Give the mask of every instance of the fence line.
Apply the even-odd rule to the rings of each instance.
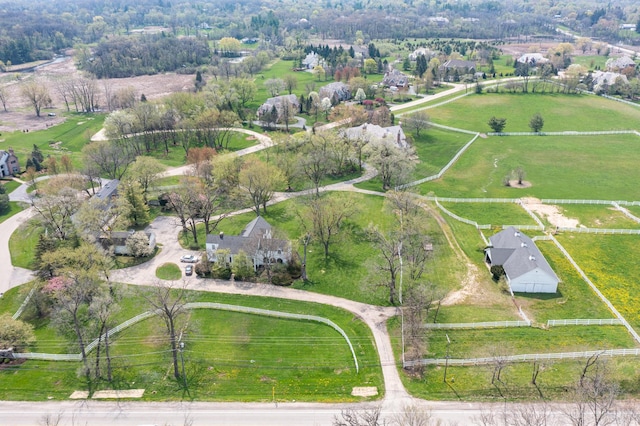
[[[478,135],[478,132],[457,128],[451,127],[445,125],[439,124],[433,122],[429,122],[429,124],[433,127],[439,128],[456,132],[461,133],[463,133],[473,135]]]
[[[562,227],[558,227],[557,230],[558,231],[577,233],[600,234],[613,234],[636,235],[640,235],[640,229],[615,229],[593,228],[584,228]]]
[[[480,134],[478,133],[471,133],[475,135],[468,143],[463,146],[449,162],[442,168],[438,174],[431,176],[412,182],[402,185],[398,186],[398,189],[403,189],[421,184],[432,180],[439,179],[459,158],[472,144],[476,141]]]
[[[610,200],[591,200],[569,199],[541,199],[541,202],[547,204],[597,204],[612,205],[614,202],[620,205],[631,206],[640,206],[640,201],[630,201],[618,200],[614,201]]]
[[[460,323],[426,323],[422,325],[423,328],[430,329],[465,329],[488,328],[499,328],[522,327],[527,327],[531,326],[531,321],[495,321],[493,322]]]
[[[600,135],[628,134],[638,135],[636,134],[638,133],[634,130],[614,130],[610,131],[571,131],[549,132],[490,132],[486,135],[493,136],[577,136]]]
[[[617,210],[621,212],[626,216],[637,223],[640,223],[640,218],[639,218],[631,213],[628,209],[624,208],[621,206],[616,202],[612,202],[612,204]]]
[[[13,320],[17,320],[22,314],[23,313],[36,290],[34,286],[31,290],[17,311],[12,317]]]
[[[267,316],[278,318],[284,318],[319,322],[329,326],[335,330],[346,340],[351,352],[357,372],[359,372],[359,364],[354,349],[350,340],[346,333],[339,326],[329,319],[317,316],[274,311],[235,305],[230,305],[208,302],[196,302],[184,304],[184,309],[213,309]],[[85,349],[86,353],[91,352],[97,346],[99,342],[104,341],[105,335],[111,336],[143,320],[158,314],[158,310],[154,311],[147,311],[128,320],[111,329],[105,334],[86,345]],[[58,361],[82,361],[82,354],[58,354],[36,353],[13,353],[13,358]]]
[[[619,318],[612,318],[608,319],[569,319],[547,320],[547,326],[561,326],[584,325],[623,325]]]
[[[605,94],[602,94],[598,96],[600,96],[605,98],[611,100],[626,104],[632,106],[636,107],[640,107],[640,104],[635,103],[633,102],[618,98],[613,97]]]
[[[546,229],[545,228],[544,224],[542,222],[535,213],[528,208],[525,202],[520,202],[520,206],[530,215],[539,226],[541,231],[542,230]]]
[[[459,221],[473,226],[477,229],[491,229],[491,225],[490,224],[486,225],[479,225],[477,222],[466,219],[459,216],[451,212],[442,206],[436,198],[435,202],[438,208],[440,209],[446,214],[455,219]]]
[[[636,342],[640,343],[640,336],[612,304],[593,283],[586,275],[566,250],[554,236],[550,235],[550,239],[552,240],[581,276],[599,297],[608,307],[615,317],[619,319],[636,341]]]
[[[441,202],[464,203],[514,203],[518,204],[522,201],[520,199],[502,198],[460,198],[438,197],[425,197],[428,199],[433,201],[437,200]]]
[[[608,357],[623,356],[640,356],[640,347],[633,349],[617,349],[593,351],[576,352],[554,353],[523,354],[519,355],[489,357],[460,359],[443,358],[433,359],[424,359],[408,361],[404,363],[403,367],[412,367],[422,365],[464,365],[462,366],[494,364],[498,360],[502,362],[523,362],[547,360],[575,359],[588,358],[596,356]]]

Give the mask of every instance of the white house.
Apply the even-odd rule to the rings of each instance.
[[[548,59],[541,54],[539,53],[525,53],[517,59],[517,62],[521,63],[525,63],[529,64],[533,66],[540,64],[548,63],[550,59]]]
[[[485,249],[485,261],[492,266],[503,266],[507,282],[513,292],[536,293],[556,293],[559,279],[533,241],[514,227],[510,227],[490,237],[490,246]]]
[[[99,240],[103,247],[107,249],[112,248],[115,255],[130,255],[129,249],[127,246],[127,241],[134,233],[133,229],[129,231],[119,231],[111,232],[110,237],[101,237]],[[156,238],[155,233],[145,231],[145,234],[149,240],[148,246],[151,253],[155,249],[156,243]]]
[[[235,256],[242,250],[253,260],[254,269],[257,269],[265,265],[277,263],[287,264],[291,256],[291,246],[289,241],[272,238],[272,226],[263,218],[260,216],[249,222],[238,236],[228,236],[221,232],[219,235],[212,234],[208,234],[206,240],[206,249],[207,257],[210,262],[218,262],[218,251],[227,249],[229,258],[225,259],[226,263],[231,264]]]

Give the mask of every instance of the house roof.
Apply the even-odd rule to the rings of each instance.
[[[595,71],[592,75],[592,79],[594,87],[597,90],[604,84],[612,85],[615,84],[618,78],[621,78],[624,83],[628,83],[628,78],[624,75],[619,73],[607,71],[606,72],[602,71]]]
[[[117,193],[117,188],[120,182],[117,178],[106,183],[95,195],[96,198],[103,200],[107,200],[118,194]]]
[[[392,140],[399,148],[406,148],[408,145],[406,141],[406,136],[401,126],[396,126],[382,127],[378,125],[367,123],[358,126],[345,129],[341,132],[348,140],[357,140],[367,136],[384,140]]]
[[[389,86],[404,87],[408,85],[409,79],[407,75],[396,69],[394,69],[389,72],[385,73],[382,83],[384,85]]]
[[[231,254],[235,254],[242,250],[250,255],[263,247],[262,240],[269,240],[269,246],[267,250],[285,250],[289,242],[285,240],[271,238],[271,233],[272,227],[264,218],[258,216],[246,225],[239,235],[235,236],[227,236],[222,233],[218,234],[208,234],[206,238],[206,244],[215,246],[216,250],[225,249],[230,250]]]
[[[531,238],[522,233],[514,227],[509,227],[504,230],[496,234],[489,239],[491,246],[490,250],[491,258],[491,263],[497,265],[502,265],[508,278],[512,280],[536,269],[540,269],[552,278],[559,281],[559,279]]]
[[[468,61],[456,59],[450,59],[445,62],[442,66],[442,68],[449,69],[465,69],[463,68],[471,69],[475,69],[476,67],[476,63],[472,61]]]
[[[636,64],[634,60],[627,56],[620,56],[622,57],[608,59],[606,63],[606,68],[609,70],[623,69],[630,66],[636,67]]]
[[[257,216],[257,217],[247,224],[241,232],[239,236],[242,237],[247,238],[255,236],[261,236],[265,234],[270,232],[272,228],[270,224],[261,216]]]
[[[538,53],[525,53],[517,59],[517,62],[524,63],[536,64],[539,63],[545,63],[549,62],[549,59],[545,58],[542,54]]]

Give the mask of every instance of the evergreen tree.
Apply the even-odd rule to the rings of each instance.
[[[44,157],[38,146],[34,144],[33,147],[32,154],[31,152],[31,157],[38,160],[39,163],[42,163],[44,161]]]
[[[129,218],[134,225],[141,225],[149,222],[149,209],[144,200],[142,187],[140,185],[137,181],[127,180],[121,183],[122,190],[121,195],[125,199],[129,209]]]

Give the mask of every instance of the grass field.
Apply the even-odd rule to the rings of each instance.
[[[463,218],[474,221],[481,225],[492,225],[496,226],[511,225],[535,225],[537,224],[533,219],[520,205],[513,203],[463,203],[441,202],[439,203],[449,211]]]
[[[330,327],[312,322],[279,319],[204,309],[189,311],[180,322],[183,332],[185,366],[191,397],[203,400],[252,401],[272,401],[274,391],[276,401],[311,401],[330,402],[363,400],[350,395],[353,386],[374,386],[383,393],[382,377],[372,337],[367,327],[350,313],[324,305],[276,299],[192,292],[189,297],[190,301],[208,301],[315,315],[331,319],[345,331],[353,344],[361,371],[356,373],[353,358],[344,339]],[[146,389],[144,400],[177,400],[185,397],[179,386],[171,377],[169,344],[160,318],[152,317],[118,334],[112,341],[115,370],[115,388],[125,389],[133,387]],[[85,388],[76,375],[78,367],[77,363],[28,361],[23,364],[0,371],[0,389],[7,399],[43,400],[48,399],[67,399],[73,390]],[[64,339],[56,335],[51,325],[41,323],[36,350],[66,352],[69,348]],[[123,301],[123,310],[117,315],[119,322],[145,310],[145,303],[138,294],[138,290],[124,285],[127,296]],[[0,302],[2,310],[19,304],[23,291],[15,289]]]
[[[6,220],[18,213],[22,211],[23,209],[19,203],[15,202],[10,202],[9,205],[9,209],[4,212],[0,213],[0,223],[1,223]]]
[[[156,268],[155,273],[157,278],[165,280],[179,280],[182,276],[182,270],[177,264],[173,263],[165,263]]]
[[[425,194],[432,192],[441,197],[481,197],[518,198],[530,196],[541,198],[596,199],[615,200],[640,200],[640,191],[634,183],[640,176],[640,172],[635,166],[640,160],[640,152],[636,149],[640,140],[635,135],[609,135],[605,136],[583,136],[561,137],[554,136],[492,137],[477,140],[441,179],[423,184],[417,187],[420,193]],[[518,167],[522,167],[526,174],[525,180],[533,185],[528,188],[504,187],[502,179]]]
[[[620,211],[611,206],[603,205],[590,205],[568,204],[562,204],[561,209],[566,217],[575,218],[579,220],[580,224],[589,228],[627,229],[636,229],[640,228],[640,224],[626,216]]]
[[[640,116],[640,109],[600,97],[587,95],[534,94],[484,94],[479,95],[473,94],[439,107],[427,111],[434,122],[472,131],[485,132],[492,131],[486,123],[491,116],[502,117],[508,119],[504,132],[527,132],[531,131],[528,125],[532,116],[537,113],[541,113],[544,120],[543,131],[592,131],[615,130],[637,130],[637,123]]]
[[[38,146],[44,156],[50,155],[57,158],[65,154],[71,157],[75,168],[81,167],[80,152],[82,148],[90,139],[96,133],[101,129],[105,118],[105,114],[89,114],[65,113],[66,122],[42,131],[24,133],[19,131],[6,133],[3,132],[4,145],[13,147],[23,168],[33,148],[34,144]],[[49,143],[62,142],[57,149]]]

